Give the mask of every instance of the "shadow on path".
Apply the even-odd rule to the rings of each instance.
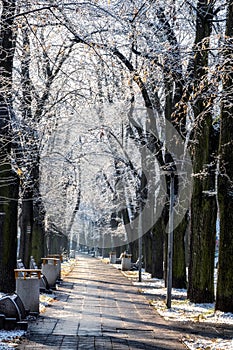
[[[217,331],[211,328],[202,329],[191,324],[187,326],[181,323],[175,324],[164,320],[150,305],[146,297],[138,292],[138,288],[131,283],[119,270],[103,263],[99,260],[86,255],[79,255],[73,270],[56,289],[57,300],[52,306],[47,308],[45,313],[40,315],[35,322],[29,322],[29,331],[27,337],[16,349],[22,350],[47,349],[86,350],[90,349],[101,350],[169,350],[179,350],[187,348],[181,343],[184,336],[197,334],[202,335],[208,334],[208,337],[217,337]]]

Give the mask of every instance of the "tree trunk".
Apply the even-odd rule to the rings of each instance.
[[[214,261],[215,241],[216,211],[216,202],[214,193],[215,187],[215,178],[214,167],[209,165],[214,162],[213,153],[213,145],[211,142],[213,136],[212,117],[209,111],[205,111],[206,98],[208,86],[207,76],[209,39],[212,29],[213,9],[207,0],[199,0],[197,6],[196,35],[194,50],[195,54],[193,60],[193,74],[194,78],[193,103],[193,108],[195,120],[195,125],[194,136],[195,144],[192,150],[193,158],[193,170],[194,174],[193,189],[191,205],[191,226],[190,249],[189,281],[188,290],[188,298],[193,302],[199,303],[214,302]]]
[[[138,258],[138,239],[129,243],[129,253],[132,254],[132,261],[136,261]],[[123,248],[122,251],[124,251]]]
[[[205,169],[204,166],[211,163],[213,160],[210,155],[213,152],[210,144],[211,135],[210,131],[212,120],[205,117],[205,122],[203,128],[198,130],[199,137],[196,136],[197,146],[195,147],[194,158],[194,172],[195,176],[193,185],[193,189],[191,205],[191,226],[190,249],[189,281],[188,292],[188,297],[192,302],[201,303],[210,303],[214,301],[214,260],[216,229],[216,216],[217,212],[215,195],[212,194],[215,188],[214,179],[214,171],[211,175],[211,169]]]
[[[233,43],[233,1],[231,0],[228,3],[226,29],[226,35],[225,50],[223,54],[224,60],[223,93],[223,97],[221,118],[220,141],[220,172],[218,188],[220,213],[220,236],[219,255],[218,278],[216,304],[216,309],[225,312],[233,312],[233,297],[232,299],[233,283],[233,228],[232,224],[233,220],[233,186],[232,182],[233,176],[233,121],[233,107],[232,103],[233,99],[233,86],[232,61],[233,51],[232,47]]]
[[[186,272],[185,248],[185,235],[187,228],[187,215],[183,218],[182,222],[179,225],[174,231],[174,236],[173,257],[173,263],[172,282],[172,286],[175,288],[183,289],[187,287]]]
[[[6,293],[11,293],[15,291],[15,284],[14,269],[16,268],[17,238],[17,224],[18,204],[17,200],[18,196],[18,187],[19,189],[18,179],[13,177],[9,166],[8,171],[5,166],[4,176],[6,176],[5,180],[10,180],[11,183],[1,187],[0,198],[1,201],[0,210],[1,217],[0,238],[0,291]],[[0,169],[2,172],[2,165]]]
[[[32,191],[28,192],[27,192],[23,195],[22,204],[22,210],[20,220],[20,229],[21,233],[20,238],[20,242],[19,257],[22,261],[23,262],[25,267],[29,268],[30,263],[31,247],[32,239],[33,217],[33,208]]]
[[[164,251],[163,246],[164,242],[165,228],[163,222],[163,217],[161,216],[157,221],[153,229],[152,236],[152,269],[151,274],[153,278],[157,278],[162,279],[164,274],[163,269],[163,256]]]
[[[152,260],[153,250],[151,233],[150,231],[143,235],[143,244],[144,250],[143,254],[144,260],[144,267],[146,272],[151,273],[152,273]]]
[[[34,258],[38,266],[42,265],[41,264],[41,258],[44,257],[45,248],[44,241],[44,230],[43,225],[38,222],[36,222],[35,224],[34,222],[32,237],[32,247],[31,254]]]
[[[45,212],[42,200],[39,200],[40,196],[39,189],[34,188],[34,190],[37,196],[36,198],[38,198],[36,202],[34,202],[33,211],[33,219],[34,217],[32,236],[32,247],[31,254],[34,258],[37,263],[39,267],[41,263],[41,258],[44,257],[45,251],[45,229],[44,220]],[[38,164],[39,166],[39,161]]]
[[[0,236],[0,291],[8,293],[13,292],[15,288],[14,268],[16,267],[17,239],[17,227],[18,189],[19,185],[16,173],[12,171],[11,161],[12,153],[12,133],[11,126],[12,108],[11,104],[12,86],[12,80],[13,60],[15,48],[15,36],[17,32],[14,23],[15,1],[2,1],[1,23],[0,36],[0,89],[1,93],[0,98],[0,180],[2,185],[0,187],[0,211],[2,218]]]

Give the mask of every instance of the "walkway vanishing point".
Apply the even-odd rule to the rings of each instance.
[[[29,323],[29,336],[16,348],[22,350],[60,349],[69,350],[141,350],[146,349],[161,350],[170,349],[177,350],[186,348],[181,341],[184,330],[181,326],[168,322],[158,315],[144,295],[140,294],[137,287],[133,285],[121,272],[110,265],[105,264],[96,258],[79,254],[73,270],[58,287],[56,293],[58,300],[34,321]]]

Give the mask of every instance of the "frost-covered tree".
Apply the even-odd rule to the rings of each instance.
[[[20,215],[21,237],[20,254],[26,265],[31,252],[39,260],[44,251],[41,237],[46,237],[47,253],[72,247],[66,241],[79,241],[85,244],[112,247],[134,241],[142,234],[146,269],[159,278],[163,276],[164,244],[167,238],[170,189],[169,171],[175,171],[175,232],[173,263],[173,286],[184,287],[186,283],[184,240],[187,234],[187,219],[191,216],[191,243],[189,287],[189,296],[194,301],[213,301],[213,258],[215,234],[215,159],[218,141],[216,137],[218,130],[212,125],[217,119],[221,89],[221,74],[216,70],[219,58],[219,46],[226,4],[216,1],[181,1],[177,0],[135,1],[93,1],[87,2],[22,0],[16,17],[19,25],[19,32],[14,65],[15,69],[13,90],[16,119],[14,126],[15,140],[14,164],[20,178],[20,189],[21,211]],[[189,199],[192,188],[190,157],[187,150],[191,150],[194,172],[194,187],[191,210],[189,212]],[[137,258],[136,248],[131,244],[133,255]]]
[[[40,258],[45,254],[44,247],[44,222],[45,208],[41,197],[39,180],[40,176],[40,162],[41,152],[43,145],[43,139],[48,137],[54,128],[56,118],[55,107],[58,99],[63,99],[65,95],[59,96],[61,90],[57,89],[55,94],[54,86],[59,76],[62,66],[69,55],[74,44],[64,39],[64,32],[61,36],[56,29],[58,24],[49,22],[53,19],[50,14],[47,7],[42,10],[32,2],[26,4],[22,1],[19,16],[20,29],[17,46],[15,83],[20,86],[17,92],[15,103],[18,113],[18,118],[21,130],[19,138],[19,147],[16,160],[21,173],[21,204],[20,226],[21,230],[20,255],[25,265],[28,266],[30,255],[33,255],[37,262],[40,263]],[[24,12],[28,12],[27,20],[24,19]],[[46,19],[49,23],[45,24]]]

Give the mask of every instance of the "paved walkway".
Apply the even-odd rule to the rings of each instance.
[[[119,271],[110,265],[106,265],[99,260],[85,255],[79,255],[74,269],[64,280],[56,292],[57,300],[52,306],[47,308],[45,313],[40,315],[36,321],[30,322],[28,339],[16,349],[24,350],[44,349],[89,350],[114,350],[171,349],[176,350],[185,349],[180,340],[182,336],[181,329],[165,321],[149,306],[149,302],[127,278]]]

